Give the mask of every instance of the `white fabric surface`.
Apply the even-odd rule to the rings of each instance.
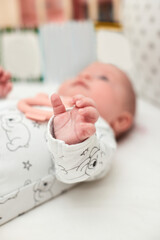
[[[139,98],[135,126],[132,132],[119,142],[117,151],[112,168],[108,176],[100,181],[80,184],[70,191],[56,198],[0,227],[0,239],[3,240],[29,240],[50,240],[54,239],[59,240],[63,239],[94,240],[100,239],[119,240],[160,240],[160,154],[159,141],[160,133],[159,129],[160,117],[160,110]],[[9,98],[14,99],[18,91],[20,96],[23,92],[23,97],[29,95],[33,95],[39,90],[52,92],[53,88],[45,86],[38,87],[32,84],[32,93],[25,85],[25,93],[23,90],[23,85],[15,87]]]

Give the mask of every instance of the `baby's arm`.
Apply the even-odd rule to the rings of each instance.
[[[101,177],[108,171],[111,161],[112,156],[116,146],[113,135],[112,131],[109,131],[109,126],[103,121],[96,129],[95,124],[98,118],[98,113],[94,103],[92,99],[79,95],[75,96],[73,99],[73,103],[75,106],[70,112],[66,112],[65,108],[58,95],[53,95],[51,99],[54,111],[55,117],[50,120],[48,127],[48,140],[49,148],[53,156],[55,164],[56,170],[56,174],[58,179],[63,182],[70,183],[79,182],[87,180],[93,180]]]
[[[9,92],[10,92],[12,88],[12,84],[10,80],[11,78],[11,76],[8,72],[4,71],[0,66],[0,98],[2,98],[6,97]]]

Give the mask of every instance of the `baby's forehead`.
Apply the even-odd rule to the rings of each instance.
[[[98,63],[94,63],[90,65],[83,70],[82,69],[82,73],[86,73],[84,72],[89,73],[97,73],[102,72],[100,71],[106,72],[107,68],[106,64]]]
[[[128,85],[129,80],[127,76],[124,72],[114,65],[110,64],[96,62],[90,65],[81,72],[81,74],[88,74],[94,76],[98,75],[102,75],[107,77],[109,81],[113,83],[113,85],[118,85],[122,87],[126,87],[124,86]]]
[[[118,75],[115,77],[120,77],[121,73],[120,69],[119,69],[115,66],[111,64],[101,63],[98,62],[94,63],[90,65],[81,72],[81,73],[92,74],[92,75],[95,74],[102,74],[107,76],[112,75]]]

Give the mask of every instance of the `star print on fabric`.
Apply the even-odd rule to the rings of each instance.
[[[31,166],[33,165],[29,163],[31,162],[28,161],[27,162],[23,162],[24,166],[24,169],[27,169],[29,171]]]

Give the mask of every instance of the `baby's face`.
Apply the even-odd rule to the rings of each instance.
[[[126,75],[114,66],[107,64],[99,63],[95,62],[84,70],[76,77],[68,80],[63,83],[59,89],[58,93],[62,96],[72,97],[77,94],[81,94],[88,97],[92,98],[95,102],[98,110],[101,116],[109,122],[110,122],[116,118],[122,110],[123,106],[123,94],[125,81],[124,83],[123,79]]]

